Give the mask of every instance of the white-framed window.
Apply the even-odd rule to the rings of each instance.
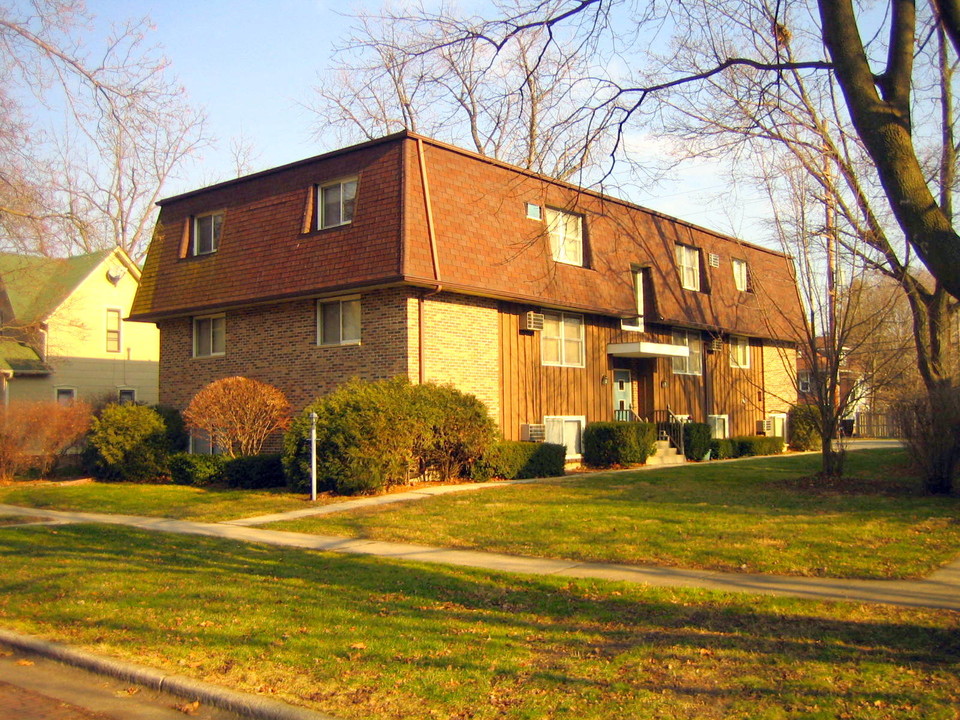
[[[811,371],[803,370],[798,372],[798,391],[801,393],[810,393],[812,390],[812,376]]]
[[[106,352],[113,353],[119,353],[121,350],[121,309],[108,308],[106,311]]]
[[[745,369],[750,367],[750,348],[748,338],[737,336],[731,336],[729,341],[730,353],[730,367],[737,368]]]
[[[350,297],[317,301],[317,345],[336,345],[359,344],[361,337],[361,306],[360,295]]]
[[[317,201],[319,210],[318,219],[318,225],[319,229],[335,227],[351,223],[353,219],[357,192],[357,178],[351,178],[319,186],[317,192]]]
[[[205,430],[192,429],[189,435],[189,444],[188,449],[190,453],[206,455],[218,455],[222,454],[223,450],[211,442],[209,435]]]
[[[676,246],[676,260],[682,288],[696,291],[700,291],[700,250],[695,247],[678,243]]]
[[[582,434],[585,423],[585,416],[545,416],[544,421],[546,442],[563,445],[566,449],[566,455],[568,459],[580,457],[582,453]]]
[[[729,437],[729,422],[728,415],[708,415],[707,422],[710,427],[712,439],[723,439]]]
[[[544,325],[541,334],[541,359],[543,365],[575,367],[584,367],[584,320],[582,315],[550,312],[544,311]]]
[[[194,217],[191,248],[191,254],[195,256],[214,253],[218,251],[224,217],[223,211],[198,216]]]
[[[750,289],[749,280],[749,271],[747,261],[740,259],[731,259],[731,265],[735,284],[737,291],[745,292]]]
[[[545,214],[551,249],[552,256],[555,261],[579,266],[583,266],[583,225],[582,216],[552,208],[546,208]]]
[[[689,353],[688,357],[672,357],[672,370],[674,374],[695,375],[702,375],[702,341],[700,333],[696,331],[674,330],[672,334],[672,344],[688,347]]]
[[[199,317],[193,318],[193,353],[194,357],[224,356],[225,350],[225,316],[221,315]]]
[[[118,403],[122,405],[127,404],[136,404],[136,390],[131,388],[120,388],[118,391]]]
[[[633,292],[636,314],[635,318],[625,319],[621,320],[621,329],[633,331],[644,331],[644,302],[643,297],[644,291],[642,270],[635,268],[632,272]]]
[[[57,403],[67,405],[71,404],[76,400],[77,394],[76,388],[70,387],[57,387],[55,390],[55,399]]]
[[[543,219],[542,206],[532,203],[526,203],[526,217],[529,219],[537,220],[539,221]]]

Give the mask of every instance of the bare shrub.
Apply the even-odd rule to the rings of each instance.
[[[31,467],[35,467],[42,476],[54,469],[65,453],[79,444],[89,430],[92,416],[90,405],[80,402],[61,404],[52,402],[13,402],[0,412],[0,479],[9,479]]]
[[[960,465],[960,387],[943,386],[932,390],[928,393],[899,403],[895,408],[895,417],[900,426],[907,449],[913,461],[922,473],[926,490],[935,494],[947,494],[952,491],[954,478]]]
[[[266,439],[273,433],[285,429],[289,424],[290,405],[281,390],[271,385],[252,379],[238,376],[220,379],[209,384],[197,393],[183,414],[189,428],[206,432],[213,444],[229,457],[256,455],[260,452]]]

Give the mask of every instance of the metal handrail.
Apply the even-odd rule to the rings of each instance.
[[[685,455],[683,424],[685,423],[677,417],[668,406],[666,410],[654,411],[654,422],[656,423],[658,439],[665,439],[670,441],[677,449],[680,455]]]

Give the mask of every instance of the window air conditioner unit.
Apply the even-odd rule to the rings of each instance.
[[[542,331],[544,326],[544,317],[543,313],[539,313],[532,311],[530,311],[525,314],[525,329],[529,331]]]
[[[720,263],[720,258],[718,254],[714,253],[708,253],[708,262],[709,266],[714,268],[719,267]]]
[[[721,338],[717,337],[710,340],[707,350],[712,353],[717,352],[721,352],[723,349],[723,342]]]
[[[545,442],[545,424],[521,424],[521,440],[529,442]]]

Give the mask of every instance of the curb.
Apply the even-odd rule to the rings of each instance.
[[[0,643],[66,664],[118,679],[138,684],[153,690],[169,693],[190,701],[197,700],[204,704],[259,720],[340,720],[329,715],[289,705],[279,701],[228,689],[214,684],[180,675],[171,675],[150,667],[97,655],[93,653],[0,628]]]

